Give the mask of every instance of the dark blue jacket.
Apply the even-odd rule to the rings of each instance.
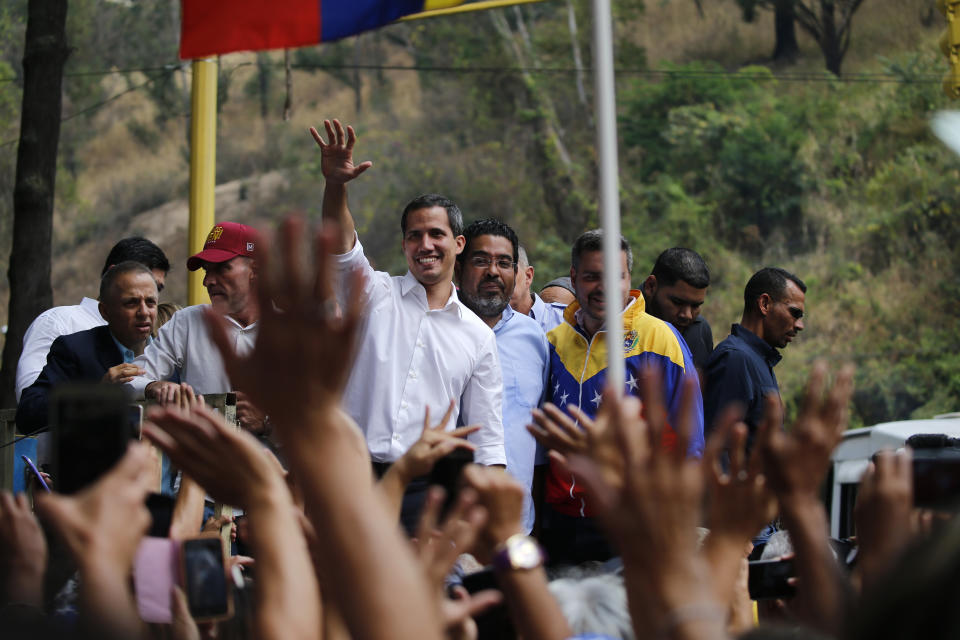
[[[704,398],[705,429],[709,432],[714,428],[714,422],[729,404],[738,403],[744,410],[744,421],[748,428],[747,449],[751,448],[758,427],[763,415],[765,396],[770,393],[780,394],[778,384],[773,368],[781,359],[780,353],[755,334],[739,324],[733,324],[730,335],[716,346],[708,361],[704,372],[706,380]]]
[[[64,382],[83,381],[99,382],[110,368],[123,363],[123,357],[112,337],[109,328],[105,325],[58,337],[53,343],[47,357],[47,362],[37,380],[29,387],[23,390],[17,409],[16,424],[18,432],[26,434],[35,432],[48,426],[49,395],[53,388]]]

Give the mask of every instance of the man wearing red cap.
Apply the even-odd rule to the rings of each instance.
[[[160,330],[156,339],[135,362],[145,371],[144,375],[135,378],[128,384],[140,395],[165,403],[175,401],[179,388],[176,384],[164,381],[175,371],[179,372],[181,381],[191,386],[196,394],[231,392],[232,387],[218,350],[210,338],[203,314],[208,305],[196,305],[177,311]],[[202,268],[206,271],[203,283],[209,294],[212,308],[227,318],[231,338],[238,353],[243,354],[252,349],[256,337],[259,309],[256,291],[257,273],[253,256],[257,240],[255,231],[249,226],[232,222],[216,223],[208,236],[203,250],[187,260],[187,268],[192,271]],[[243,426],[254,431],[262,431],[265,418],[244,400],[241,395],[238,399],[238,416]]]

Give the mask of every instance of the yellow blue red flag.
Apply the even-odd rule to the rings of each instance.
[[[331,41],[376,28],[410,14],[462,4],[463,0],[182,0],[180,59],[192,59],[238,51],[291,48]]]

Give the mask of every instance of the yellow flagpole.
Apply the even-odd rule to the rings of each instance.
[[[537,3],[547,1],[545,0],[483,0],[485,1],[473,2],[451,7],[425,11],[400,17],[397,21],[405,21],[422,19],[490,9],[516,5]]]
[[[215,192],[217,103],[217,60],[213,58],[192,61],[192,68],[189,216],[188,235],[188,255],[192,255],[202,250],[207,235],[213,226],[215,214]],[[203,270],[188,273],[188,305],[209,303],[209,297],[202,285]]]

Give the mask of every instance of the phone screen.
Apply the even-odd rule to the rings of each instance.
[[[206,620],[227,617],[231,613],[227,580],[225,572],[222,542],[219,537],[210,536],[184,540],[182,552],[184,588],[191,614],[198,620]]]
[[[773,560],[761,560],[749,562],[748,590],[751,600],[782,598],[791,598],[795,593],[795,587],[787,582],[791,578],[795,576],[793,559],[782,560],[777,559]]]
[[[129,440],[137,438],[138,432],[132,428],[127,392],[117,385],[69,384],[57,388],[52,394],[51,409],[51,422],[53,429],[54,447],[53,451],[54,477],[59,492],[67,494],[77,492],[95,481],[106,472],[125,454]]]
[[[429,484],[438,485],[444,488],[446,495],[441,511],[441,518],[445,517],[447,513],[454,504],[457,498],[460,485],[460,476],[464,467],[472,463],[474,459],[473,452],[468,450],[457,449],[437,461],[430,475]]]

